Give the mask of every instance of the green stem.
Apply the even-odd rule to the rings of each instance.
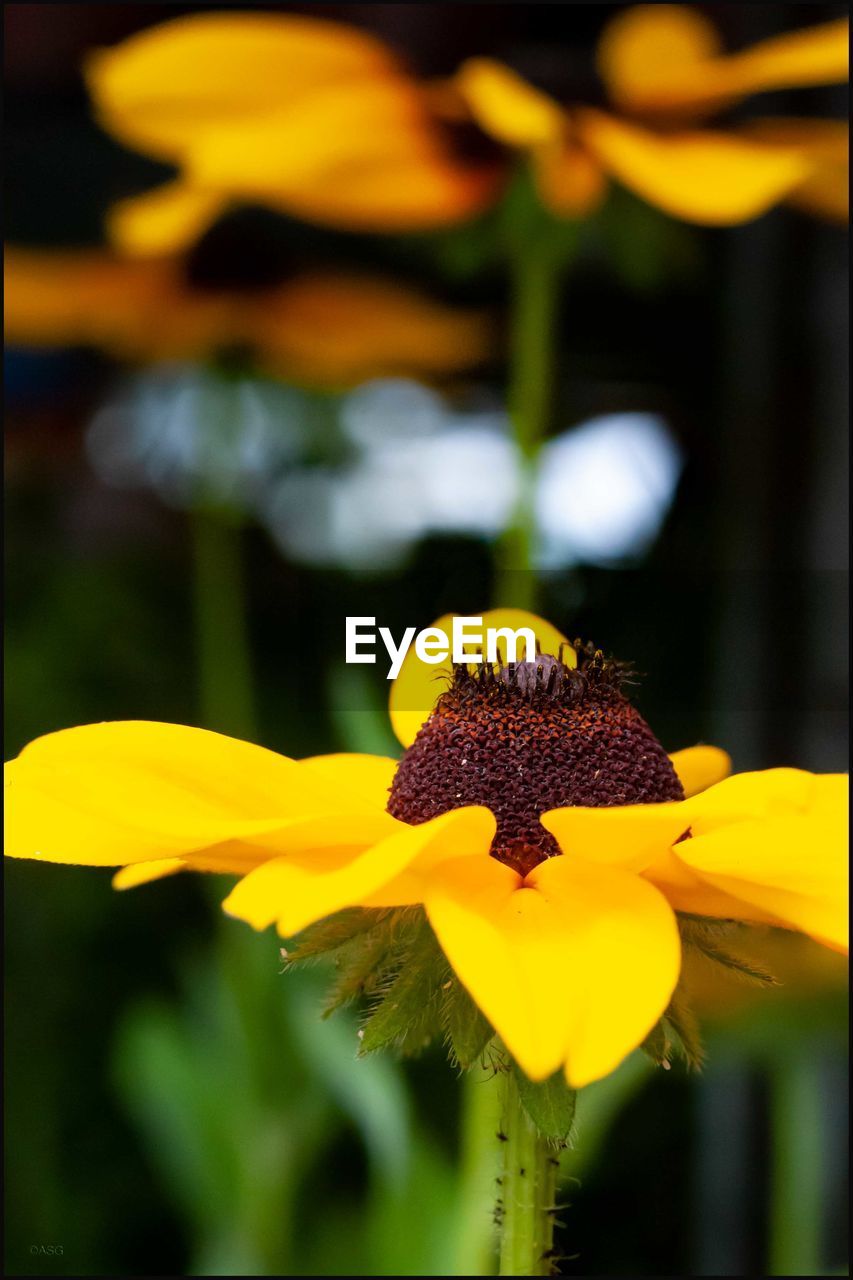
[[[249,639],[246,615],[240,527],[224,513],[198,508],[191,513],[194,603],[198,658],[199,704],[202,723],[209,728],[238,737],[250,739],[254,736],[254,706]]]
[[[547,430],[552,400],[555,363],[555,331],[560,285],[560,265],[547,234],[530,234],[516,245],[511,261],[512,281],[509,399],[510,415],[521,464],[521,491],[512,521],[502,537],[499,550],[496,603],[522,608],[534,608],[536,599],[535,555],[535,487],[538,452]]]
[[[500,1187],[500,1276],[546,1276],[552,1274],[553,1212],[556,1189],[557,1161],[546,1139],[542,1137],[522,1107],[514,1070],[501,1071],[502,1115],[501,1143],[503,1150],[503,1166]]]

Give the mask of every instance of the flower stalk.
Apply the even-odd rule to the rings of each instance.
[[[198,505],[191,514],[194,607],[197,649],[198,690],[201,723],[207,727],[245,740],[254,737],[254,706],[252,670],[246,613],[241,538],[237,518]]]
[[[553,1274],[553,1240],[557,1161],[552,1144],[542,1134],[522,1106],[515,1069],[509,1068],[499,1074],[502,1108],[501,1128],[498,1139],[502,1148],[503,1164],[500,1179],[497,1217],[500,1233],[500,1276],[547,1276]]]
[[[511,281],[508,403],[514,439],[518,449],[520,470],[520,493],[513,516],[498,548],[497,601],[530,610],[535,607],[537,590],[535,563],[536,539],[535,495],[539,452],[546,435],[553,406],[556,363],[556,332],[564,270],[575,251],[579,225],[556,221],[539,203],[529,174],[522,174],[507,204],[506,243]]]

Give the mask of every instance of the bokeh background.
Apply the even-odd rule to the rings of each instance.
[[[413,287],[441,305],[487,311],[494,340],[469,369],[367,368],[352,379],[280,376],[171,360],[124,364],[84,345],[6,348],[7,759],[35,735],[81,722],[135,717],[210,724],[296,756],[339,749],[396,752],[384,714],[383,668],[343,668],[343,617],[372,614],[393,630],[491,604],[495,546],[513,498],[516,465],[505,416],[507,276],[476,231],[391,238],[343,235],[247,208],[212,230],[195,252],[197,279],[270,285],[310,266],[358,272]],[[458,1083],[439,1049],[414,1063],[354,1060],[356,1016],[318,1020],[321,973],[281,975],[277,940],[218,917],[218,885],[187,876],[118,896],[100,872],[16,864],[7,869],[7,1269],[14,1274],[470,1274],[489,1243],[488,1172],[465,1166]],[[846,767],[847,294],[846,234],[785,207],[739,229],[690,229],[618,192],[584,236],[560,303],[557,391],[536,503],[540,522],[539,612],[640,667],[639,705],[669,750],[703,740],[725,744],[738,767]],[[710,1060],[702,1075],[657,1072],[637,1055],[581,1098],[576,1149],[565,1156],[564,1274],[647,1275],[846,1274],[846,983],[842,965],[810,944],[767,935],[753,944],[784,980],[769,993],[709,984],[699,995]],[[159,178],[161,168],[121,148],[93,123],[79,69],[83,54],[174,15],[217,6],[6,5],[7,245],[37,250],[101,246],[107,205]],[[466,55],[513,56],[528,68],[585,67],[612,5],[267,5],[346,21],[380,34],[426,75],[449,74]],[[835,5],[704,5],[731,47],[844,12]],[[846,93],[825,88],[765,95],[764,111],[843,115]]]

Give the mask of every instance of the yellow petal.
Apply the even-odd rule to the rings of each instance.
[[[179,160],[202,133],[218,126],[256,117],[294,102],[321,85],[352,82],[379,76],[396,67],[396,59],[377,39],[356,28],[305,16],[250,13],[207,13],[180,17],[142,31],[112,48],[95,51],[86,62],[86,77],[100,123],[127,145],[166,160]]]
[[[578,1088],[610,1072],[643,1038],[666,1007],[678,976],[681,951],[674,916],[662,897],[649,884],[616,868],[563,857],[546,861],[523,884],[515,873],[492,859],[462,859],[441,864],[434,874],[425,902],[430,922],[455,972],[525,1072],[533,1079],[544,1079],[564,1063],[569,1083]]]
[[[601,37],[596,53],[597,69],[612,100],[621,107],[642,109],[650,103],[671,103],[671,98],[692,74],[707,67],[722,50],[715,27],[695,6],[668,4],[644,4],[625,8],[609,21]]]
[[[518,148],[533,148],[560,138],[565,128],[565,115],[559,106],[547,95],[541,92],[504,64],[487,58],[473,58],[463,63],[454,80],[454,85],[469,108],[476,122],[488,134],[502,143]]]
[[[452,853],[479,853],[483,858],[494,834],[495,822],[490,810],[474,806],[453,811],[416,827],[396,822],[396,832],[353,857],[350,850],[313,850],[267,861],[241,880],[223,904],[226,912],[262,930],[275,921],[282,936],[293,935],[322,917],[348,906],[362,905],[418,857],[440,857]]]
[[[404,746],[410,746],[448,682],[451,672],[450,660],[439,664],[426,664],[418,657],[413,644],[409,650],[390,692],[389,713],[395,733]],[[526,627],[534,633],[540,653],[557,655],[563,645],[563,660],[570,666],[576,666],[576,654],[564,636],[546,621],[523,610],[503,608],[489,611],[482,615],[483,633],[488,628],[518,630]],[[450,641],[454,614],[446,614],[431,625],[444,632]],[[498,649],[502,662],[506,660],[506,637],[498,636]],[[465,652],[475,652],[469,646]],[[523,654],[523,644],[519,651]]]
[[[846,225],[849,219],[849,125],[843,120],[787,119],[774,120],[752,120],[740,130],[747,136],[766,143],[800,146],[812,162],[810,172],[805,181],[790,193],[787,201],[806,212]]]
[[[808,178],[812,167],[804,148],[760,143],[739,135],[700,131],[659,134],[594,110],[577,111],[577,128],[584,143],[607,171],[642,198],[675,217],[706,225],[727,225],[745,222],[761,215],[790,194]]]
[[[694,795],[685,805],[693,833],[699,835],[743,821],[789,815],[794,816],[806,813],[814,804],[818,795],[825,793],[817,784],[818,775],[788,767],[735,774]]]
[[[391,758],[359,753],[337,753],[306,758],[297,762],[301,768],[306,770],[314,777],[322,779],[326,785],[334,790],[341,789],[384,811],[387,807],[389,790],[399,762]]]
[[[295,821],[324,816],[375,816],[375,807],[362,800],[335,794],[319,777],[316,781],[296,763],[257,746],[203,730],[174,725],[140,721],[97,724],[62,731],[34,740],[6,769],[6,853],[12,856],[91,865],[116,865],[182,855],[233,839],[259,837]]]
[[[187,862],[181,858],[168,858],[136,863],[120,869],[112,876],[112,885],[114,889],[121,891],[170,876],[187,869]]]
[[[755,906],[787,924],[838,950],[846,950],[848,943],[848,863],[846,829],[840,830],[840,824],[805,816],[788,816],[739,823],[684,841],[678,850],[680,858],[706,882]]]
[[[659,854],[669,849],[687,829],[690,821],[682,802],[661,803],[603,807],[568,807],[550,810],[541,816],[541,823],[556,839],[563,853],[636,871],[642,870]]]
[[[727,753],[721,749],[713,746],[700,745],[670,754],[669,758],[684,789],[685,796],[689,797],[721,781],[731,773],[731,759]]]
[[[695,7],[662,4],[634,6],[618,14],[605,29],[597,54],[598,68],[613,100],[622,107],[641,112],[677,112],[716,109],[749,94],[766,90],[843,82],[848,75],[848,24],[846,19],[775,36],[738,53],[723,55],[715,30]]]
[[[130,256],[151,257],[182,252],[192,246],[226,209],[227,201],[221,193],[205,191],[179,179],[142,194],[118,202],[109,209],[106,221],[107,236],[116,247]]]
[[[258,299],[253,318],[252,344],[262,365],[267,371],[299,382],[346,386],[373,377],[405,374],[440,375],[464,369],[485,361],[495,347],[490,319],[483,311],[447,306],[399,285],[359,276],[305,275]]]
[[[662,850],[640,873],[661,892],[675,911],[726,920],[776,925],[783,923],[777,917],[762,910],[754,904],[725,892],[704,880],[681,860],[679,853],[689,841],[682,841],[673,848]]]
[[[200,852],[192,851],[184,858],[163,859],[144,862],[132,863],[115,873],[112,879],[114,889],[124,890],[186,870],[222,874],[243,875],[270,857],[268,849],[238,841],[229,841],[222,844],[211,846]]]
[[[495,198],[501,176],[493,166],[481,167],[456,159],[445,143],[445,135],[429,111],[428,98],[416,82],[402,76],[390,76],[356,85],[337,85],[314,92],[283,111],[221,126],[197,140],[186,159],[186,174],[192,186],[264,204],[288,214],[342,229],[387,232],[426,230],[472,217]]]

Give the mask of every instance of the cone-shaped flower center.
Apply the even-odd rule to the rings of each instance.
[[[396,818],[415,825],[465,805],[486,805],[498,819],[491,855],[524,875],[545,859],[561,852],[554,839],[540,824],[541,813],[564,806],[612,806],[683,799],[683,790],[670,761],[648,725],[619,690],[619,667],[582,652],[577,670],[547,656],[497,669],[456,667],[452,684],[443,694],[399,764],[391,789],[388,810]]]

